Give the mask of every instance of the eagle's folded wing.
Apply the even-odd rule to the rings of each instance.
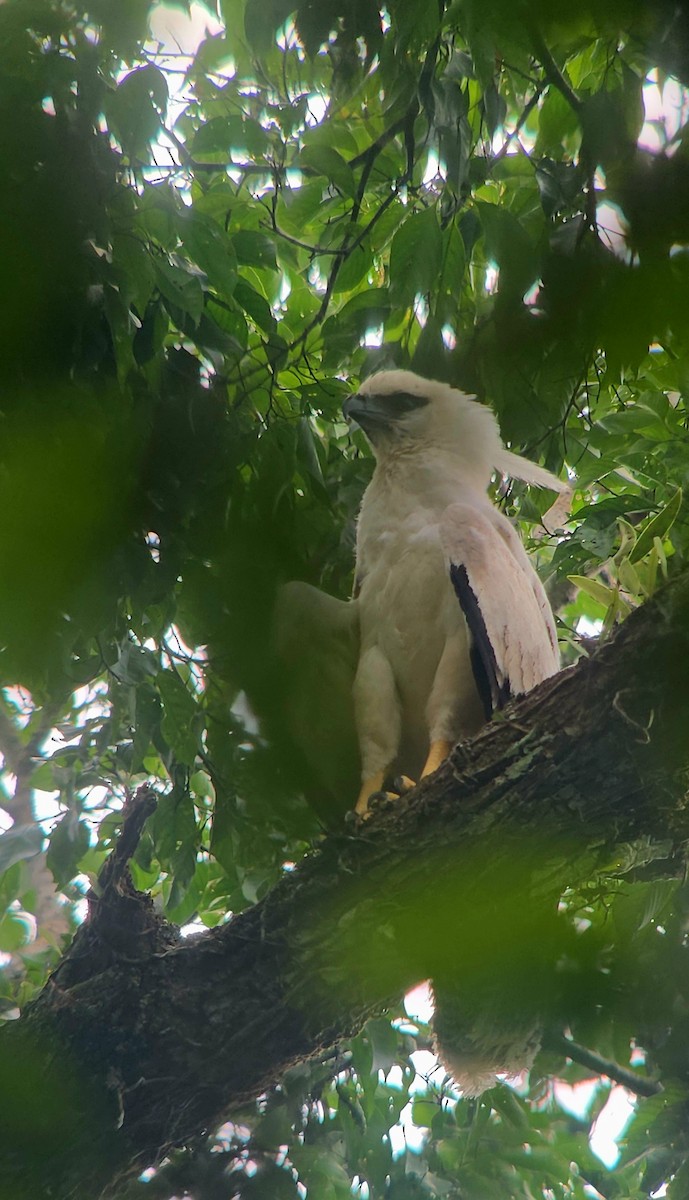
[[[470,636],[472,668],[487,719],[512,696],[525,693],[559,669],[559,658],[554,621],[545,592],[516,533],[506,519],[497,511],[456,502],[445,511],[441,520],[441,536],[453,586],[465,617]]]
[[[355,724],[352,691],[359,653],[359,622],[357,601],[341,601],[304,582],[291,582],[279,588],[273,618],[272,641],[279,665],[283,731],[298,751],[307,768],[306,793],[312,805],[327,824],[341,818],[351,806],[360,782],[359,752]]]

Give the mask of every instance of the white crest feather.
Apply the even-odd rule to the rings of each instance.
[[[564,492],[570,490],[567,482],[561,480],[551,472],[530,460],[503,448],[495,457],[493,465],[501,473],[534,485],[551,489],[560,492]]]

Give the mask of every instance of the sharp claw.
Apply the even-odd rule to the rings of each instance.
[[[399,775],[394,778],[393,785],[394,791],[400,796],[411,789],[416,786],[414,781],[405,775]]]
[[[373,811],[379,811],[390,806],[398,799],[398,795],[382,788],[372,793],[368,799],[368,808],[366,813],[364,819],[371,815]]]
[[[375,807],[379,807],[381,804],[389,802],[393,797],[385,790],[381,789],[373,793],[369,798],[369,805]]]
[[[406,776],[401,775],[394,778],[389,777],[383,778],[381,774],[373,779],[377,782],[380,781],[381,785],[369,793],[367,786],[363,785],[359,798],[350,818],[354,822],[366,821],[374,809],[386,807],[393,803],[402,795],[415,786],[415,781]],[[370,784],[374,780],[368,780]]]

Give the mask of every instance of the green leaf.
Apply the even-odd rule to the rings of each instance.
[[[47,863],[58,887],[62,887],[72,879],[77,873],[80,861],[90,846],[90,832],[87,825],[77,817],[75,813],[68,812],[60,820],[50,835],[47,857]]]
[[[155,259],[155,274],[157,285],[165,299],[182,312],[187,314],[197,323],[203,310],[204,300],[202,287],[198,276],[187,269],[172,263],[166,258]]]
[[[683,496],[682,489],[678,488],[666,505],[649,521],[645,525],[638,534],[637,541],[629,556],[630,562],[634,563],[644,558],[653,548],[655,538],[664,539],[674,523],[681,507]]]
[[[442,337],[442,328],[440,323],[434,315],[429,316],[420,332],[414,351],[412,359],[412,369],[422,376],[440,378],[442,377],[444,360],[447,356]]]
[[[121,383],[125,382],[128,374],[135,364],[133,345],[133,340],[136,329],[135,324],[126,301],[117,288],[106,286],[103,293],[104,308],[110,329],[117,362],[118,376]]]
[[[277,1151],[280,1146],[289,1142],[291,1135],[291,1122],[287,1106],[283,1104],[275,1104],[257,1123],[252,1132],[252,1144],[264,1151]]]
[[[380,1070],[387,1072],[397,1062],[398,1050],[398,1037],[396,1029],[392,1026],[389,1020],[381,1018],[369,1020],[366,1026],[366,1031],[370,1041],[373,1053],[372,1072]]]
[[[119,83],[116,90],[110,97],[107,104],[106,113],[125,151],[135,159],[141,159],[147,156],[150,142],[158,136],[167,109],[168,95],[167,83],[164,74],[154,65],[146,65],[129,72]]]
[[[520,299],[537,278],[540,270],[540,258],[522,224],[512,212],[500,206],[479,201],[476,206],[483,226],[486,257],[498,266],[500,273],[499,290]]]
[[[615,900],[613,911],[615,923],[622,934],[627,939],[634,938],[649,926],[653,925],[666,914],[669,906],[678,889],[679,883],[675,880],[661,879],[648,882],[638,882],[626,887]]]
[[[623,588],[629,593],[634,596],[640,596],[644,592],[638,573],[634,568],[629,558],[624,558],[619,563],[617,569],[619,580]]]
[[[230,34],[234,33],[241,25],[246,5],[246,0],[219,0],[218,6],[219,12],[225,26]]]
[[[424,0],[402,0],[393,6],[401,45],[407,50],[432,44],[438,30],[439,16],[439,10]]]
[[[581,112],[581,121],[584,133],[584,143],[587,153],[594,162],[609,169],[622,157],[626,158],[632,143],[627,131],[629,123],[621,90],[600,90],[586,97],[583,102]]]
[[[597,513],[583,522],[576,532],[576,537],[588,554],[600,560],[606,560],[611,553],[617,537],[617,528],[615,523],[607,519],[604,513],[602,522]]]
[[[435,1118],[440,1110],[438,1103],[430,1101],[415,1099],[412,1104],[412,1120],[415,1125],[430,1128]]]
[[[237,260],[240,264],[277,270],[276,249],[274,241],[266,234],[255,230],[240,230],[232,233],[232,242]]]
[[[248,343],[248,329],[246,320],[239,308],[218,304],[211,295],[208,302],[208,314],[212,319],[213,323],[229,338],[234,353],[240,356],[245,350]],[[241,280],[238,281],[235,291],[235,301],[237,298],[237,293],[241,287]],[[225,353],[229,353],[229,348],[222,347]],[[199,326],[200,331],[203,327],[203,320]]]
[[[215,794],[212,781],[208,773],[203,770],[197,770],[190,778],[189,782],[191,790],[195,796],[205,798],[213,799]]]
[[[299,187],[294,187],[284,190],[278,210],[278,226],[303,241],[312,222],[316,219],[323,205],[323,184],[317,180],[310,180]],[[318,244],[317,230],[313,232],[313,245]]]
[[[349,250],[338,272],[333,288],[333,295],[351,291],[365,278],[372,266],[373,257],[367,239]]]
[[[23,825],[15,825],[0,835],[0,874],[4,873],[15,863],[35,857],[41,851],[44,839],[43,831],[37,825],[29,824]]]
[[[114,234],[112,242],[113,265],[116,270],[120,290],[136,308],[140,316],[144,314],[152,293],[155,281],[155,273],[150,253],[140,238],[132,234]]]
[[[395,233],[391,246],[389,271],[390,279],[390,296],[393,303],[406,307],[411,304],[416,294],[426,294],[432,291],[440,270],[442,259],[442,237],[436,214],[433,207],[423,211],[412,213]]]
[[[529,1122],[527,1109],[510,1087],[497,1087],[491,1094],[491,1102],[495,1111],[499,1112],[502,1118],[514,1128],[522,1132],[529,1128]]]
[[[210,282],[224,298],[230,297],[234,291],[237,275],[237,261],[232,239],[208,216],[191,213],[180,224],[180,231],[184,247],[192,260],[204,271]]]
[[[326,321],[323,327],[324,338],[339,334],[350,340],[360,337],[383,322],[390,312],[391,304],[389,291],[384,288],[369,288],[355,295]]]
[[[454,222],[443,232],[443,257],[441,287],[456,300],[453,308],[458,306],[464,274],[466,258],[464,243],[458,226]]]
[[[118,657],[112,668],[115,675],[122,683],[136,685],[158,674],[159,667],[153,654],[149,649],[135,645],[127,640],[120,648]]]
[[[356,193],[356,184],[352,170],[349,165],[339,152],[332,147],[321,145],[312,145],[304,148],[300,157],[300,165],[304,168],[308,168],[317,174],[324,176],[347,196],[354,197]]]
[[[197,128],[189,145],[189,151],[194,158],[200,159],[204,156],[217,153],[217,160],[219,164],[230,159],[231,135],[227,119],[223,117],[214,117]]]
[[[557,160],[562,156],[564,142],[578,130],[577,114],[559,90],[554,86],[550,86],[539,109],[538,122],[538,134],[534,153],[539,157],[547,156]]]
[[[0,917],[0,952],[12,954],[31,941],[30,925],[28,920],[11,911]]]
[[[598,580],[579,575],[567,575],[569,581],[598,603],[602,605],[606,608],[614,601],[616,595],[615,591]]]
[[[259,293],[243,278],[239,276],[235,289],[234,297],[236,301],[261,329],[268,333],[273,333],[276,327],[276,318],[267,300]]]
[[[298,424],[297,439],[297,463],[304,468],[307,474],[318,487],[324,491],[325,487],[324,477],[316,446],[317,444],[310,423],[306,417],[301,417]]]
[[[206,37],[200,44],[195,56],[192,71],[194,75],[207,75],[227,69],[228,59],[236,64],[237,57],[243,57],[237,38],[218,34]],[[234,34],[236,29],[243,27],[243,14],[244,4],[243,0],[231,0],[223,6],[222,0],[220,0],[220,9],[234,7],[236,14],[232,22],[228,22],[229,31]]]
[[[162,670],[157,679],[157,685],[163,704],[163,714],[161,724],[161,731],[177,760],[189,766],[194,764],[197,752],[197,738],[193,728],[199,707],[177,672],[173,670]]]
[[[266,54],[273,45],[276,30],[281,26],[295,8],[294,0],[246,0],[245,17],[245,30],[248,41],[258,54]]]

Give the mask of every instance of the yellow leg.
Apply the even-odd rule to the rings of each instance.
[[[444,740],[438,740],[431,743],[429,753],[421,774],[421,779],[434,772],[448,756],[452,747],[452,743]]]
[[[371,777],[363,782],[355,807],[355,811],[360,817],[365,818],[368,813],[368,806],[371,796],[382,789],[384,778],[384,772],[381,771],[376,773]]]
[[[363,782],[355,807],[355,813],[365,819],[369,811],[369,803],[371,796],[383,789],[385,773],[381,770]],[[421,779],[430,774],[438,768],[448,755],[452,747],[452,743],[447,741],[439,740],[432,743],[421,775]],[[409,790],[415,786],[415,781],[406,776],[400,776],[395,784],[396,789],[401,786],[402,791]],[[396,793],[388,793],[391,799],[396,797]]]

